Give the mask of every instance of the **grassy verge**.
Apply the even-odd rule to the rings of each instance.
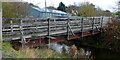
[[[47,48],[47,46],[41,46],[37,48],[30,48],[32,49],[28,48],[22,49],[18,51],[14,50],[10,44],[9,42],[3,42],[2,45],[2,50],[3,58],[70,58],[68,54],[62,53],[61,54],[54,51],[54,50]]]
[[[22,58],[27,57],[24,52],[20,51],[15,51],[12,47],[9,42],[3,42],[2,45],[2,52],[3,58],[17,58],[24,57]]]

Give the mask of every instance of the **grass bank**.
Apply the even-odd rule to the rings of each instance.
[[[18,51],[14,50],[9,42],[3,42],[2,45],[2,50],[3,58],[69,58],[71,57],[67,54],[63,53],[58,53],[51,49],[47,48],[47,46],[41,46],[37,48],[30,48],[32,49],[28,48],[22,49]]]

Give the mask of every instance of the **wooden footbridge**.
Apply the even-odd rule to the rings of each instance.
[[[23,44],[30,47],[39,46],[39,45],[51,43],[56,42],[60,42],[70,40],[79,39],[83,37],[92,35],[97,34],[101,32],[103,27],[105,27],[108,22],[110,22],[111,18],[112,17],[76,17],[60,18],[34,18],[30,17],[28,18],[3,18],[2,32],[3,36],[3,41],[10,41],[16,50],[18,48],[16,47],[21,47]]]

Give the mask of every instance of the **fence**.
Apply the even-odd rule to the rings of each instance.
[[[104,27],[111,18],[112,17],[72,17],[68,18],[47,18],[49,19],[45,18],[44,19],[36,18],[3,18],[3,22],[2,29],[3,39],[4,41],[8,41],[20,39],[24,40],[28,38],[35,38],[33,39],[40,37],[46,37],[46,36],[48,37],[56,35],[68,35],[73,34],[73,36],[75,32],[83,32],[96,29],[99,28]],[[5,21],[10,21],[7,23],[5,23]]]

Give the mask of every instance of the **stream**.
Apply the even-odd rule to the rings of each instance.
[[[84,46],[77,46],[78,56],[76,57],[81,58],[93,58],[98,60],[100,58],[118,58],[119,60],[120,56],[120,53],[114,51],[108,50],[110,49],[96,48]],[[64,50],[65,49],[67,54],[68,54],[72,53],[70,51],[70,46],[65,45],[65,44],[52,43],[48,45],[48,47],[54,50],[59,53],[62,53],[63,49],[64,46]]]

